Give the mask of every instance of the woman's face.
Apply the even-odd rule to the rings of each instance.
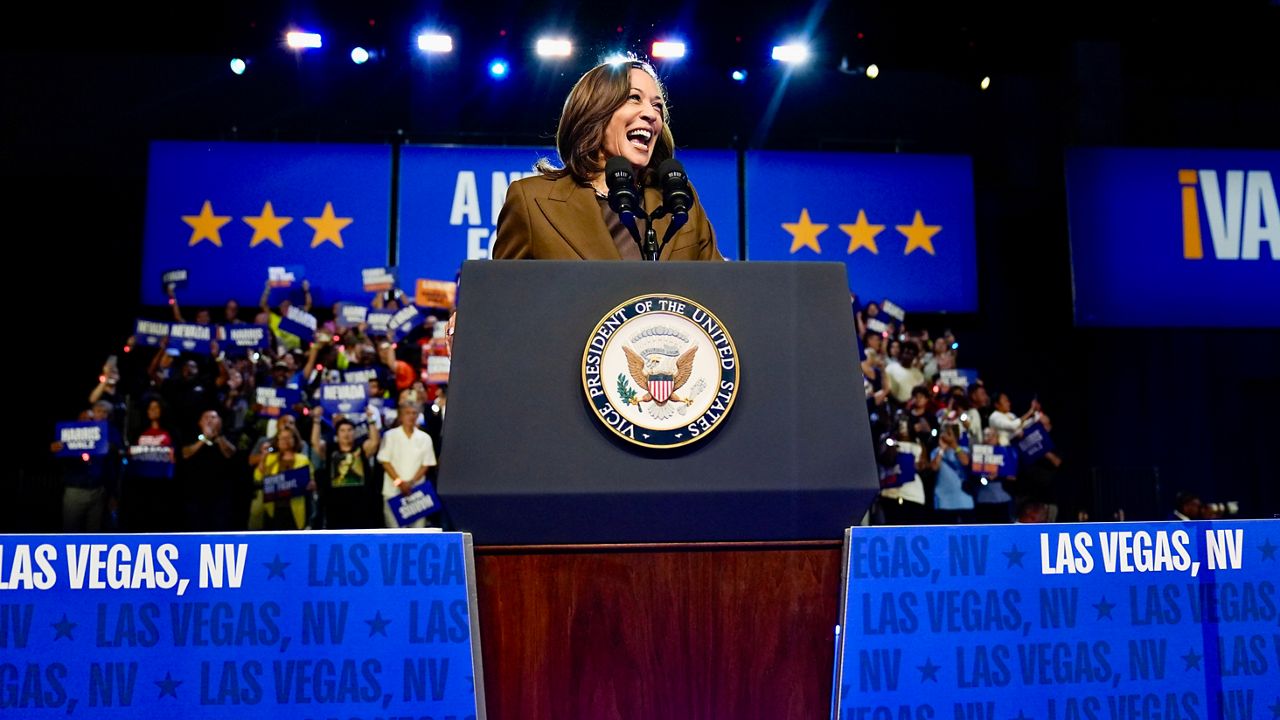
[[[160,403],[156,401],[151,401],[147,407],[147,417],[149,421],[156,422],[160,420],[162,415],[162,409]]]
[[[637,169],[647,166],[663,128],[663,99],[655,81],[649,74],[633,67],[629,73],[631,88],[622,106],[615,111],[605,130],[602,146],[604,155],[601,159],[601,165],[611,157],[623,156]]]
[[[282,452],[287,451],[294,451],[297,449],[293,432],[285,431],[278,434],[276,445],[278,450]]]
[[[900,354],[901,346],[900,341],[895,340],[890,343],[888,351],[889,356],[893,358],[898,358]]]

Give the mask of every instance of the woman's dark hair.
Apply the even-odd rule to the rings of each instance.
[[[547,157],[540,159],[534,168],[544,176],[555,180],[569,175],[582,184],[589,184],[601,171],[604,133],[614,113],[626,102],[631,90],[630,71],[637,68],[651,76],[663,98],[663,128],[655,143],[648,165],[637,180],[641,186],[653,184],[657,166],[674,155],[674,140],[670,130],[665,88],[649,63],[633,58],[625,62],[600,64],[588,71],[575,83],[565,102],[557,129],[557,152],[564,167],[556,168]]]

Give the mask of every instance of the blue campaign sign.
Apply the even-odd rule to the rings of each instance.
[[[225,336],[229,347],[243,351],[251,349],[264,349],[268,347],[270,330],[268,326],[264,325],[233,324],[226,328]]]
[[[321,386],[319,401],[330,418],[339,413],[348,416],[363,414],[367,403],[368,387],[366,383],[354,382],[327,384]]]
[[[264,502],[274,502],[304,495],[311,480],[312,467],[306,466],[287,470],[283,472],[263,477],[263,496]]]
[[[395,287],[397,280],[395,268],[387,267],[378,267],[374,268],[363,268],[361,272],[362,284],[364,292],[381,292]]]
[[[368,307],[361,304],[351,303],[339,303],[337,316],[335,318],[335,323],[338,328],[343,329],[347,329],[366,322],[367,315],[369,311]]]
[[[915,479],[915,457],[910,452],[898,452],[894,472],[885,476],[881,481],[880,486],[884,488],[898,487]]]
[[[941,382],[949,387],[962,387],[966,388],[976,383],[979,377],[977,369],[950,369],[939,371],[939,378]]]
[[[99,456],[107,454],[109,450],[109,436],[106,422],[89,422],[75,422],[57,423],[56,428],[57,441],[62,443],[62,449],[55,454],[59,457],[78,457],[84,454]]]
[[[257,300],[269,267],[305,266],[318,303],[357,298],[364,294],[353,268],[386,265],[390,223],[391,149],[383,145],[363,145],[156,141],[151,144],[143,260],[143,276],[154,277],[174,267],[199,268],[190,278],[181,298],[189,304],[218,305],[230,298]],[[146,286],[142,299],[147,305],[165,304],[162,288]],[[272,300],[277,303],[288,291],[274,290]]]
[[[366,317],[367,327],[369,334],[382,335],[387,334],[389,322],[394,314],[392,311],[370,309]]]
[[[402,527],[441,510],[441,505],[438,495],[429,481],[425,481],[407,495],[398,495],[389,499],[387,503],[393,516]]]
[[[468,534],[404,530],[384,534],[324,533],[179,534],[165,535],[0,536],[0,633],[3,715],[14,718],[194,718],[220,720],[427,717],[484,720],[485,703],[472,544]]]
[[[904,527],[855,527],[846,532],[845,585],[839,624],[832,717],[841,720],[1049,720],[1274,718],[1280,669],[1280,556],[1280,521]]]
[[[184,323],[175,323],[170,326],[170,341],[168,347],[186,352],[203,353],[210,353],[211,343],[215,338],[215,326]]]
[[[162,287],[166,288],[171,285],[175,288],[185,287],[188,280],[188,270],[184,269],[174,269],[162,273],[161,281]]]
[[[994,479],[1017,476],[1017,452],[1015,448],[995,445],[979,444],[974,444],[970,452],[971,458],[970,472],[973,476]]]
[[[1040,423],[1036,422],[1024,429],[1021,437],[1016,440],[1016,446],[1022,462],[1030,463],[1040,459],[1050,452],[1054,450],[1054,444],[1047,429]]]
[[[268,284],[273,288],[290,288],[300,284],[306,278],[305,267],[300,265],[287,265],[285,266],[268,266]]]
[[[1280,327],[1280,240],[1280,213],[1275,182],[1280,179],[1280,150],[1234,150],[1081,148],[1067,151],[1066,168],[1076,323],[1085,326]]]
[[[395,336],[404,336],[411,332],[422,323],[423,316],[416,306],[409,305],[394,312],[387,322],[388,334]]]
[[[255,398],[260,407],[259,415],[266,417],[277,417],[302,401],[302,394],[300,390],[291,388],[257,387],[255,393]]]
[[[890,298],[907,312],[971,312],[977,310],[977,282],[973,184],[970,158],[964,156],[809,153],[750,151],[746,155],[747,260],[835,261],[846,264],[850,289],[865,298]]]
[[[290,305],[285,316],[280,319],[279,326],[280,330],[297,336],[305,340],[309,341],[314,337],[317,326],[317,320],[313,315],[294,305]]]
[[[169,337],[171,323],[142,319],[136,319],[134,335],[137,341],[145,346],[156,347],[160,344],[161,340]]]
[[[126,468],[126,473],[132,477],[155,479],[173,479],[175,470],[175,458],[173,448],[168,446],[144,445],[129,446]]]
[[[378,378],[378,374],[376,368],[372,367],[362,368],[364,367],[358,367],[343,371],[343,378],[346,383],[356,383],[367,384],[369,380]]]

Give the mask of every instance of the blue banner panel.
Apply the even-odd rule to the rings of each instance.
[[[405,531],[378,534],[294,533],[156,535],[0,536],[0,698],[6,718],[196,718],[200,719],[432,717],[483,718],[483,688],[469,535]]]
[[[1277,679],[1280,675],[1280,521],[1264,521],[917,527],[854,527],[846,533],[846,584],[838,642],[832,717],[842,720],[1189,720],[1271,718],[1280,713]]]
[[[330,418],[337,414],[341,414],[345,416],[358,416],[364,413],[368,399],[368,386],[366,382],[325,384],[320,387],[319,401]]]
[[[739,243],[740,236],[737,153],[729,150],[695,150],[677,149],[676,156],[683,164],[690,182],[712,225],[718,249],[726,259],[740,260]]]
[[[1076,322],[1084,326],[1237,327],[1280,327],[1280,211],[1275,184],[1280,178],[1280,150],[1110,149],[1070,149],[1065,156]]]
[[[317,305],[364,298],[359,268],[386,265],[390,216],[391,149],[387,146],[314,144],[165,142],[151,144],[143,265],[143,277],[153,277],[176,266],[191,269],[181,298],[184,304],[220,304],[231,298],[256,305],[271,267],[305,266]],[[144,286],[143,303],[157,305],[166,303],[161,287]],[[300,288],[272,290],[271,303],[287,298],[301,302]]]
[[[85,454],[95,456],[106,455],[109,450],[109,436],[107,423],[100,421],[78,421],[72,422],[56,423],[56,441],[62,443],[63,448],[55,454],[59,457],[78,457]]]
[[[970,158],[964,156],[902,155],[752,151],[746,154],[747,256],[749,260],[842,262],[847,268],[850,288],[864,302],[889,297],[906,312],[971,312],[977,310],[977,274],[973,184]]]

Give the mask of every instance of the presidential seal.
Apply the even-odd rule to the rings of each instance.
[[[583,356],[583,389],[597,419],[618,436],[631,443],[651,448],[675,448],[702,440],[718,427],[734,404],[739,386],[739,361],[733,340],[718,318],[694,300],[667,294],[648,294],[628,300],[607,313],[589,336]]]

